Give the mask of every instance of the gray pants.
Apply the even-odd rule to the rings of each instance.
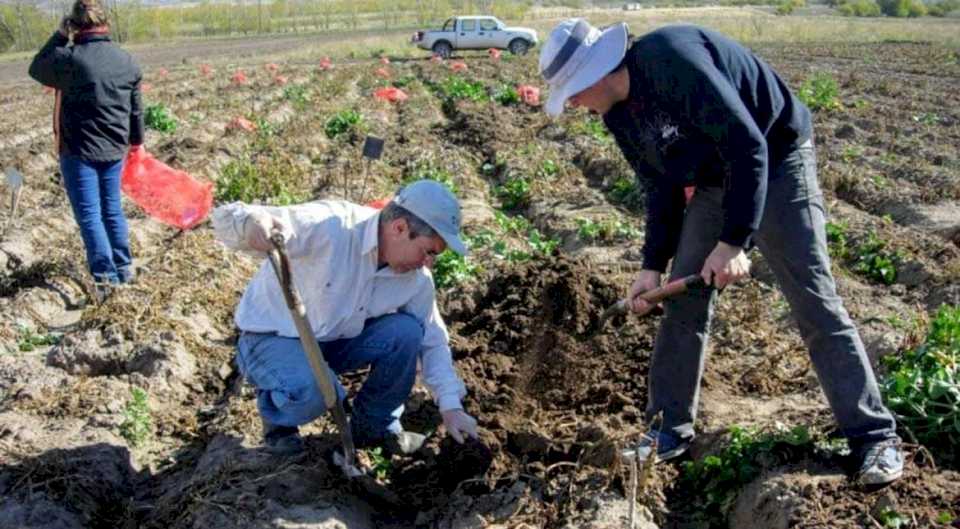
[[[754,235],[754,241],[774,272],[808,349],[821,384],[842,432],[854,445],[895,437],[895,421],[882,402],[875,377],[858,333],[838,296],[831,271],[825,232],[825,213],[822,194],[817,181],[815,151],[809,142],[790,154],[773,172],[775,178],[769,183],[766,204],[760,228]],[[660,411],[665,412],[663,429],[681,437],[693,437],[706,346],[716,295],[715,289],[700,289],[673,298],[664,303],[665,315],[659,330],[651,363],[647,415],[649,421]],[[719,188],[698,188],[686,211],[679,247],[671,269],[671,279],[699,273],[705,260],[716,244],[723,221],[722,200],[724,191]]]

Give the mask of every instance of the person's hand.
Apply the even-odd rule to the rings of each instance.
[[[735,246],[719,241],[704,263],[701,274],[706,285],[712,285],[716,288],[720,289],[748,275],[751,263],[747,257],[742,247]]]
[[[139,157],[145,155],[145,150],[142,144],[138,144],[136,145],[130,145],[129,151],[128,155],[132,157]]]
[[[457,442],[462,444],[467,436],[475,439],[478,438],[477,425],[477,421],[462,409],[458,408],[445,411],[441,413],[444,425],[447,431]]]
[[[255,211],[248,214],[243,224],[245,241],[249,247],[257,251],[268,252],[274,249],[271,239],[272,231],[279,231],[285,234],[284,240],[290,239],[287,235],[289,231],[280,219],[273,217],[269,213],[262,211]]]
[[[652,270],[642,270],[631,286],[628,295],[628,308],[635,313],[641,316],[645,315],[655,308],[656,304],[651,304],[644,300],[638,297],[642,294],[650,290],[660,286],[661,276],[660,272]]]

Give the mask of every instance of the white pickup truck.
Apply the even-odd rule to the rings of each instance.
[[[508,27],[496,17],[488,16],[459,16],[448,19],[440,30],[417,31],[412,37],[411,42],[421,48],[429,50],[444,58],[448,58],[454,49],[486,49],[490,48],[505,49],[516,55],[522,55],[538,43],[536,31],[530,28]]]

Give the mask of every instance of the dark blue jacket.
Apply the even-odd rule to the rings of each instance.
[[[774,168],[790,151],[811,137],[812,128],[809,110],[798,100],[772,68],[740,44],[712,30],[689,25],[667,26],[636,39],[627,51],[624,63],[630,75],[630,97],[616,104],[603,118],[635,172],[647,185],[647,231],[644,249],[644,268],[663,271],[677,250],[685,205],[683,186],[723,186],[725,190],[723,202],[724,218],[720,240],[736,246],[745,246],[760,223],[765,203],[767,183]]]
[[[128,144],[138,145],[143,143],[144,130],[140,89],[141,70],[130,55],[112,42],[107,34],[80,36],[73,46],[68,46],[68,38],[56,31],[34,58],[29,68],[29,75],[42,84],[61,90],[60,132],[61,136],[60,153],[74,155],[89,161],[110,161],[124,158]]]

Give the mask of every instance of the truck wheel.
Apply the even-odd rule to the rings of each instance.
[[[452,53],[452,46],[448,42],[444,41],[438,41],[432,46],[432,51],[444,59],[448,59]]]
[[[529,48],[529,44],[527,41],[518,38],[511,41],[509,44],[508,48],[511,53],[515,55],[525,55]]]

